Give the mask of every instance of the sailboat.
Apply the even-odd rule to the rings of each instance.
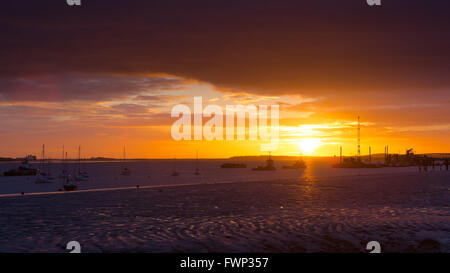
[[[67,168],[67,162],[66,164],[67,158],[67,152],[64,151],[64,145],[63,148],[62,156],[63,162],[63,169],[59,177],[64,179],[65,178],[69,175]]]
[[[90,178],[89,177],[86,172],[81,171],[81,146],[79,146],[78,149],[78,171],[74,178],[77,181],[86,181]]]
[[[130,176],[131,174],[131,170],[127,169],[129,168],[124,167],[121,172],[120,175],[125,176]],[[126,160],[126,152],[125,147],[124,145],[123,152],[123,162],[127,161]]]
[[[47,172],[44,172],[43,167],[44,169],[45,163],[45,144],[43,144],[42,149],[42,157],[41,164],[38,170],[37,171],[35,182],[36,183],[49,183],[53,182],[53,177],[51,177],[49,167],[49,162],[47,165]]]
[[[196,168],[194,174],[196,175],[200,175],[198,163],[198,151],[197,149],[196,160]]]
[[[75,191],[77,188],[78,187],[74,180],[74,179],[70,174],[66,177],[64,178],[63,183],[63,187],[65,191]]]
[[[174,158],[173,171],[171,175],[172,176],[179,176],[179,174],[176,170],[176,158]]]

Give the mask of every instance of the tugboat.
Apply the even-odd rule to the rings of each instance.
[[[286,169],[302,169],[306,168],[306,165],[304,161],[302,160],[298,160],[291,165],[285,165],[281,168]]]
[[[33,176],[37,174],[37,169],[31,167],[31,165],[28,161],[28,159],[29,158],[25,157],[21,164],[17,169],[13,169],[8,171],[6,171],[2,174],[5,176]]]
[[[63,183],[63,187],[65,191],[75,191],[77,188],[77,186],[74,180],[70,174],[65,178],[64,177]]]
[[[267,164],[264,166],[256,166],[258,167],[251,169],[254,171],[274,171],[277,169],[273,166],[274,162],[271,158],[270,154],[269,152],[269,156],[267,160],[266,159]]]

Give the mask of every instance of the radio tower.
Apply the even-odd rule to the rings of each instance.
[[[357,138],[358,150],[358,160],[362,159],[361,158],[360,155],[361,157],[360,150],[360,116],[358,116],[358,121],[357,136],[358,140]]]

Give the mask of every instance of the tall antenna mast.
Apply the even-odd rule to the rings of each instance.
[[[358,140],[357,138],[358,148],[358,158],[359,160],[361,155],[360,150],[360,116],[358,116],[358,121],[357,136]]]

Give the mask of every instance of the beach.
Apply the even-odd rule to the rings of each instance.
[[[253,174],[249,169],[240,171],[249,173],[246,181],[228,177],[214,181],[206,176],[209,167],[203,167],[203,177],[185,177],[192,166],[190,162],[177,165],[185,179],[179,184],[170,180],[158,184],[155,180],[145,183],[144,175],[127,177],[127,184],[120,180],[107,184],[107,178],[97,178],[97,186],[85,186],[83,192],[57,192],[57,185],[49,185],[47,190],[37,195],[16,195],[18,188],[6,187],[12,181],[2,176],[0,190],[3,195],[0,199],[0,252],[69,252],[65,248],[69,241],[79,241],[83,252],[302,252],[368,252],[365,245],[370,241],[380,241],[382,252],[450,252],[450,172],[442,171],[420,173],[414,168],[390,168],[375,170],[334,170],[325,175],[322,169],[326,165],[312,164],[306,170]],[[172,166],[165,162],[164,175],[169,175]],[[26,178],[15,178],[25,186]],[[34,184],[27,192],[37,192]],[[217,164],[210,163],[212,173]],[[128,189],[112,189],[119,185]]]

